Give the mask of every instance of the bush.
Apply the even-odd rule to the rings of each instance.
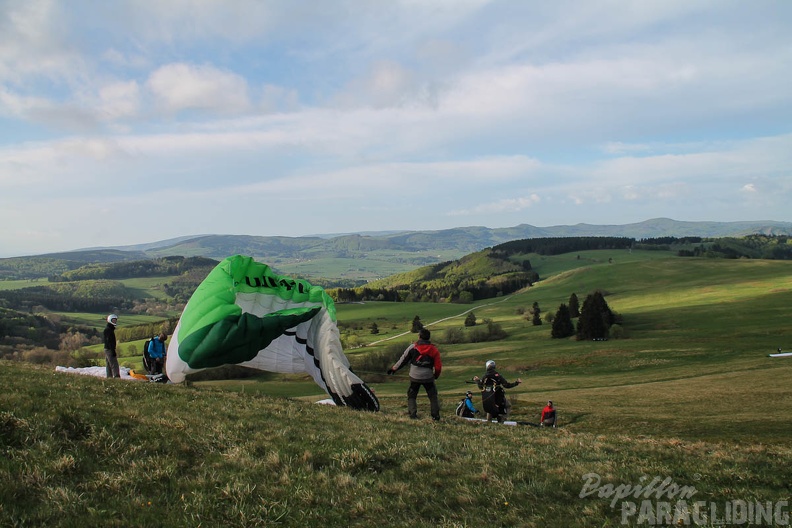
[[[384,350],[373,351],[365,353],[361,353],[349,356],[350,365],[354,371],[358,372],[362,371],[384,373],[398,360],[405,347],[399,345],[395,345],[398,347],[398,355],[395,354],[396,348],[389,347]]]
[[[459,328],[449,328],[445,331],[442,342],[445,344],[455,344],[464,343],[465,339],[464,332]]]
[[[508,336],[500,324],[495,322],[490,319],[485,319],[484,324],[472,329],[468,334],[468,340],[472,343],[476,343],[503,339]]]
[[[88,350],[83,348],[72,353],[72,357],[67,366],[75,368],[82,368],[96,366],[100,363],[99,362],[96,354]]]
[[[489,336],[487,330],[482,327],[478,327],[471,330],[468,334],[468,338],[469,342],[474,343],[485,342],[489,340]]]

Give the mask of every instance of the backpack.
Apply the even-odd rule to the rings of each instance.
[[[462,399],[458,404],[455,411],[457,416],[464,417],[473,417],[475,416],[468,408],[466,404],[466,399]]]
[[[411,355],[411,364],[418,367],[429,368],[434,368],[434,359],[430,356],[424,355],[415,348],[413,348]]]
[[[143,364],[144,368],[147,372],[151,373],[152,369],[151,362],[151,358],[148,351],[149,345],[152,339],[147,339],[143,346]]]
[[[465,400],[463,398],[458,404],[456,408],[455,412],[457,416],[463,416],[464,411],[466,406],[465,404]]]

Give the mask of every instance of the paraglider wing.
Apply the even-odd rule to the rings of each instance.
[[[332,398],[336,404],[374,411],[379,410],[379,402],[365,383],[350,370],[349,362],[343,352],[336,322],[334,303],[324,290],[305,281],[276,275],[267,265],[256,262],[250,257],[237,255],[221,261],[199,286],[185,307],[168,349],[166,371],[169,379],[175,383],[182,382],[187,374],[228,364],[234,364],[279,373],[308,373]]]

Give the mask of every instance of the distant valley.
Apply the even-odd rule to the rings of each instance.
[[[792,235],[792,223],[771,221],[721,222],[687,222],[659,218],[637,223],[618,225],[600,225],[584,224],[541,227],[525,224],[507,228],[465,227],[433,231],[414,231],[296,237],[212,234],[182,237],[138,245],[86,249],[32,256],[0,259],[0,278],[25,278],[46,277],[55,269],[60,273],[91,263],[121,262],[175,256],[193,257],[199,256],[220,260],[230,255],[239,254],[249,255],[273,267],[281,273],[311,278],[323,277],[354,282],[368,281],[411,270],[418,267],[456,259],[488,247],[515,240],[536,238],[604,236],[641,239],[665,237],[739,237],[753,234]]]

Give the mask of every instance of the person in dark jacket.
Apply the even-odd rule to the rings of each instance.
[[[118,361],[116,347],[117,345],[115,333],[115,328],[118,322],[118,317],[115,313],[107,316],[107,324],[103,332],[104,351],[106,360],[106,378],[120,378],[120,369]]]
[[[150,374],[155,375],[163,373],[163,367],[166,355],[166,348],[165,343],[168,336],[163,332],[151,339],[148,346],[148,353],[151,360],[151,367]]]
[[[495,361],[490,360],[485,363],[486,372],[482,378],[475,376],[473,379],[482,391],[482,401],[483,407],[487,415],[487,420],[497,419],[498,422],[502,422],[508,415],[511,409],[511,405],[508,399],[505,395],[505,389],[515,387],[523,381],[519,378],[513,383],[508,382],[496,369]]]
[[[439,351],[435,345],[430,342],[430,331],[423,327],[419,333],[419,340],[407,347],[400,359],[387,371],[390,376],[406,365],[410,365],[409,375],[410,385],[407,392],[408,410],[411,419],[417,419],[417,397],[420,387],[424,388],[430,402],[430,411],[433,420],[440,420],[440,408],[437,389],[435,381],[440,375],[443,368]]]

